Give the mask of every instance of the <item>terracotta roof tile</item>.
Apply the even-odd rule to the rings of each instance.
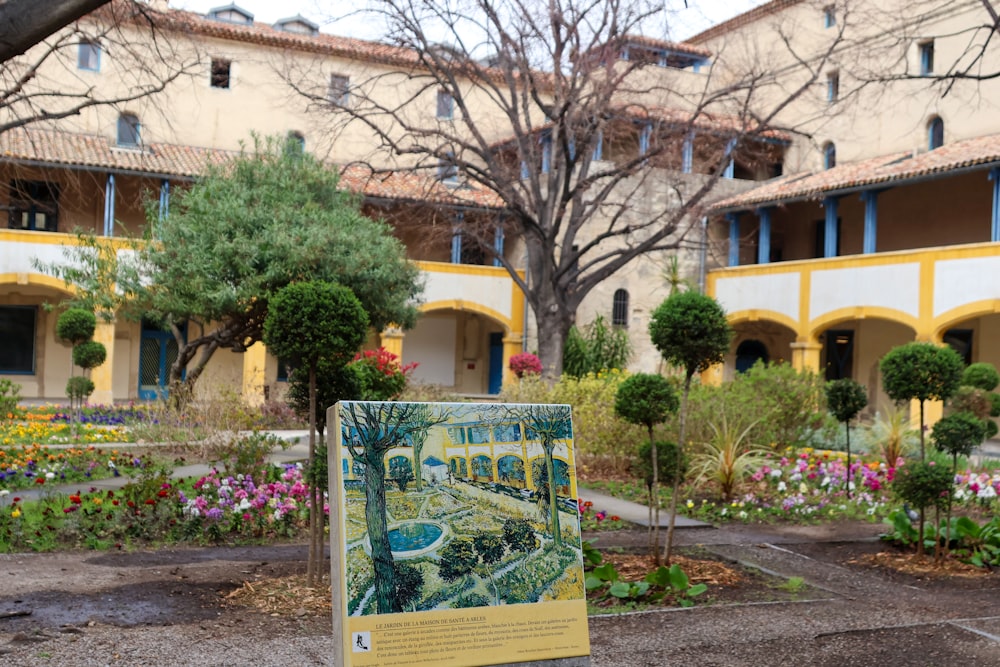
[[[33,128],[18,128],[0,134],[0,160],[5,161],[42,163],[46,165],[105,169],[111,171],[154,174],[169,177],[191,178],[201,172],[207,163],[222,163],[237,154],[227,151],[161,143],[145,144],[140,148],[119,147],[103,136]]]
[[[630,105],[622,108],[625,116],[637,119],[652,119],[671,123],[684,124],[691,123],[697,129],[726,132],[751,133],[758,130],[747,119],[735,116],[711,113],[707,111],[701,111],[695,116],[691,112],[671,107],[650,107],[635,105]],[[759,133],[765,137],[789,142],[792,138],[786,133],[776,129],[765,129]]]
[[[981,169],[1000,164],[1000,135],[989,135],[947,144],[934,150],[914,155],[910,152],[893,153],[858,162],[841,164],[829,170],[792,174],[773,180],[762,186],[713,203],[712,210],[718,212],[794,200],[819,199],[843,190],[862,189],[869,186],[899,184],[931,176],[969,169]]]
[[[0,134],[0,162],[32,163],[45,166],[100,170],[171,178],[192,179],[202,172],[207,164],[222,164],[236,157],[238,152],[162,143],[152,143],[136,149],[116,147],[108,137],[34,128],[20,128]],[[369,197],[493,208],[501,208],[502,204],[495,194],[480,187],[446,185],[429,176],[408,172],[376,173],[365,167],[352,166],[342,168],[342,184],[348,190]]]

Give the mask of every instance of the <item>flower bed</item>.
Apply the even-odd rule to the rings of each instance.
[[[92,446],[57,449],[35,444],[0,448],[0,489],[14,490],[52,483],[86,482],[107,477],[116,477],[143,468],[149,464],[148,456],[121,452],[117,450],[106,450]]]

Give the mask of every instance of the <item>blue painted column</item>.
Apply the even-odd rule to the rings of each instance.
[[[823,202],[825,210],[824,253],[824,257],[829,258],[837,256],[837,241],[838,197],[826,197]]]
[[[757,210],[759,218],[758,251],[758,264],[766,264],[770,262],[771,246],[771,212],[769,207],[764,207]]]
[[[682,148],[682,164],[681,169],[682,173],[691,173],[693,169],[694,132],[692,131],[685,135]]]
[[[503,266],[498,256],[503,256],[504,250],[504,233],[502,225],[497,224],[495,228],[494,243],[494,249],[498,257],[493,259],[493,267],[499,267]]]
[[[734,137],[727,142],[727,144],[724,157],[729,159],[728,163],[723,173],[723,177],[729,179],[734,178],[735,172],[735,162],[732,157],[737,141]]]
[[[739,266],[739,244],[740,232],[739,213],[730,213],[725,216],[729,221],[729,250],[728,265],[731,267]]]
[[[451,264],[462,264],[462,232],[461,227],[464,220],[464,214],[460,212],[456,216],[453,229],[451,248]]]
[[[109,173],[107,176],[105,194],[105,201],[103,223],[103,234],[107,237],[112,237],[114,233],[115,201],[115,196],[116,188],[114,175]]]
[[[1000,241],[1000,168],[995,167],[989,171],[989,177],[993,182],[993,195],[992,206],[991,229],[991,241],[994,242]]]
[[[866,191],[861,194],[861,199],[865,206],[863,245],[863,254],[875,254],[877,245],[877,205],[878,191],[874,190]]]
[[[164,220],[168,217],[169,209],[170,184],[167,179],[163,179],[161,183],[159,201],[159,219]]]

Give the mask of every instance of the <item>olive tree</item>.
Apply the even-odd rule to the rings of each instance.
[[[684,372],[683,388],[680,407],[678,446],[680,457],[684,454],[686,431],[687,404],[694,375],[704,371],[713,365],[722,362],[730,346],[732,331],[722,307],[714,298],[696,292],[690,291],[673,294],[653,311],[649,327],[651,340],[665,360],[682,368]],[[673,481],[673,488],[669,512],[670,517],[665,552],[665,561],[669,565],[676,515],[676,507],[680,483],[679,465]]]
[[[652,538],[651,544],[655,565],[661,565],[659,549],[659,533],[660,513],[658,487],[658,465],[659,457],[653,431],[654,425],[664,422],[670,414],[675,413],[679,405],[677,394],[672,383],[661,375],[640,373],[627,377],[619,387],[615,401],[615,411],[618,416],[630,423],[646,426],[648,431],[650,448],[651,482],[649,486],[649,495],[651,519],[650,529]],[[673,479],[678,476],[675,469]]]

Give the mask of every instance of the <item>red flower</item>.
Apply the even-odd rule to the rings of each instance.
[[[162,490],[158,491],[157,496],[162,498],[167,497],[168,493],[169,492],[165,489],[160,489]],[[148,500],[147,503],[148,505]]]
[[[35,484],[37,484],[41,485],[45,483],[45,479],[42,477],[37,477],[35,480]]]
[[[78,495],[71,495],[70,494],[69,499],[74,505],[78,505],[82,503],[82,498]]]
[[[155,505],[155,499],[151,498],[149,498],[145,500],[145,504],[148,505]]]
[[[120,500],[114,499],[112,501],[112,505],[117,506],[120,504],[119,501]]]
[[[129,508],[133,508],[135,507],[135,503],[133,501],[129,500],[128,502],[127,500],[127,505]]]
[[[76,511],[79,509],[77,505],[72,505],[63,509],[63,512],[68,514]]]

